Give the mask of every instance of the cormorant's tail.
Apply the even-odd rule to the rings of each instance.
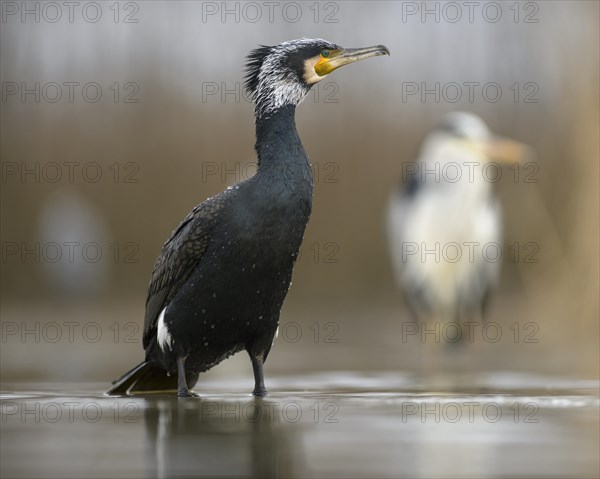
[[[106,394],[111,395],[130,395],[177,392],[177,374],[169,375],[165,370],[150,362],[144,361],[113,382],[113,386],[108,390]],[[198,378],[198,374],[187,373],[186,378],[187,384],[190,389],[196,384]]]

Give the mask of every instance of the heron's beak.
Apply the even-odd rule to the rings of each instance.
[[[326,58],[321,58],[315,66],[315,72],[320,76],[324,76],[330,73],[339,67],[365,59],[373,56],[390,55],[389,49],[383,45],[372,46],[372,47],[348,49],[342,49],[331,51],[331,55]]]
[[[487,141],[467,140],[467,146],[482,155],[487,161],[494,162],[508,163],[509,164],[525,162],[526,159],[533,157],[533,150],[527,145],[511,139],[496,136]]]
[[[485,154],[491,161],[495,161],[507,163],[516,163],[523,162],[534,155],[533,154],[532,148],[527,145],[511,139],[500,137],[494,137],[489,141],[484,143],[483,146]]]

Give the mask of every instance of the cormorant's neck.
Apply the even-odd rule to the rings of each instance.
[[[297,132],[295,121],[296,105],[285,105],[273,111],[256,117],[256,149],[258,157],[258,172],[273,168],[285,167],[287,168],[297,165],[302,167],[308,164],[308,159]]]

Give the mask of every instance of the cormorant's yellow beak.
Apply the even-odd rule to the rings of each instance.
[[[390,55],[389,49],[383,45],[379,45],[375,46],[363,48],[346,49],[326,50],[328,56],[321,55],[321,57],[314,67],[315,72],[318,76],[322,77],[330,73],[339,67],[365,59],[373,56]]]

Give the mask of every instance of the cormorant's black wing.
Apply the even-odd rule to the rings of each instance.
[[[155,264],[148,290],[145,315],[143,343],[144,349],[149,345],[152,337],[156,335],[157,321],[159,315],[162,310],[176,294],[181,287],[201,260],[210,241],[212,229],[225,203],[226,191],[218,195],[208,199],[194,208],[184,219],[174,231],[163,247],[160,255]]]

